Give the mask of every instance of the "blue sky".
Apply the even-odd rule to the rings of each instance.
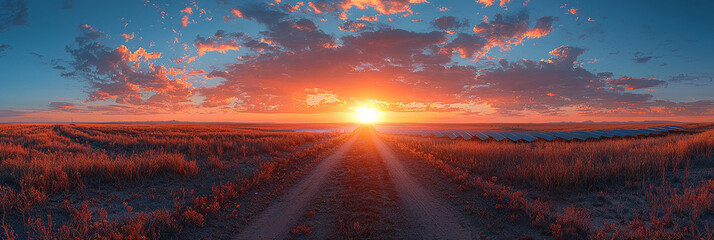
[[[713,46],[714,29],[709,25],[713,3],[706,1],[510,1],[499,7],[499,0],[489,6],[479,1],[348,0],[312,1],[317,8],[309,6],[310,1],[59,1],[3,0],[4,10],[0,10],[0,112],[0,121],[66,121],[67,117],[101,121],[105,119],[176,119],[192,120],[220,115],[220,120],[235,119],[250,115],[254,119],[275,114],[345,113],[365,104],[389,113],[432,112],[451,114],[449,122],[461,115],[494,121],[502,118],[537,119],[541,121],[604,119],[667,119],[701,121],[711,120],[714,113]],[[124,45],[130,54],[142,48],[149,53],[160,53],[161,57],[134,61],[122,58],[130,68],[112,69],[112,73],[97,72],[101,57],[90,67],[78,65],[86,55],[71,54],[92,45],[101,45],[109,54]],[[456,40],[460,33],[471,36],[468,48],[474,56],[462,57]],[[439,17],[454,16],[461,25],[442,30],[432,23]],[[199,41],[220,48],[222,43],[241,48],[198,54]],[[526,36],[543,17],[549,18],[547,33],[537,37]],[[183,69],[184,75],[167,75],[163,72],[149,74],[151,64],[166,69]],[[368,53],[375,44],[396,44],[386,49],[401,49],[390,54]],[[300,25],[300,18],[313,28],[290,32],[276,23]],[[359,22],[368,27],[352,32],[338,28],[349,21]],[[75,40],[91,31],[102,34],[84,45]],[[250,48],[249,43],[261,41],[273,43],[270,49]],[[549,64],[566,59],[567,68],[551,71]],[[480,24],[490,24],[489,34],[475,32],[474,27]],[[338,65],[318,66],[324,57],[334,58]],[[315,41],[331,41],[334,46],[319,50]],[[294,71],[314,67],[315,78]],[[453,67],[441,73],[427,72],[433,66]],[[498,14],[505,16],[504,27],[493,21]],[[445,56],[451,59],[437,64],[427,60]],[[344,75],[333,68],[340,66],[351,66]],[[521,89],[513,85],[540,86],[547,86],[537,89]],[[435,41],[420,43],[430,32]],[[364,16],[377,17],[378,21],[357,20]],[[560,56],[551,54],[556,48],[568,53]],[[186,75],[191,70],[200,70],[206,74]],[[528,63],[541,64],[536,68],[524,68]],[[523,81],[531,75],[540,82]],[[121,34],[133,34],[134,39],[125,39]],[[191,63],[176,61],[195,57]],[[355,66],[371,66],[371,72]],[[508,32],[524,23],[527,27]],[[299,10],[292,12],[287,9],[297,5]],[[518,16],[525,17],[526,21],[514,21]],[[185,26],[181,23],[184,16],[189,20]],[[129,77],[118,80],[116,73]],[[316,65],[297,66],[314,61]],[[355,52],[346,49],[364,47]],[[92,76],[77,74],[90,71]],[[225,36],[214,34],[221,29]],[[413,55],[420,50],[425,56]],[[597,75],[606,71],[613,75]]]

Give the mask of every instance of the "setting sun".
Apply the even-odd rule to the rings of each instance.
[[[356,113],[357,121],[363,123],[372,123],[377,122],[379,117],[379,113],[377,110],[369,108],[363,107],[361,107],[357,109]]]

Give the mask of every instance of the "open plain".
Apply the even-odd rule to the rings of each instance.
[[[597,239],[709,239],[713,237],[714,209],[714,124],[682,124],[687,130],[663,135],[580,141],[545,141],[525,142],[467,140],[379,133],[373,125],[320,125],[165,124],[6,124],[0,126],[0,203],[2,207],[1,237],[7,239],[362,239],[450,239],[511,238],[560,239],[588,238]],[[643,127],[577,124],[567,125],[504,125],[471,125],[463,128],[502,130],[517,128],[522,131],[543,131]]]

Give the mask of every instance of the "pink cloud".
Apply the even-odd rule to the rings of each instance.
[[[214,51],[222,53],[226,53],[228,51],[236,51],[241,49],[241,45],[234,39],[228,38],[223,31],[219,31],[211,37],[205,38],[198,36],[194,41],[194,45],[198,50],[198,55],[202,57],[205,53]]]

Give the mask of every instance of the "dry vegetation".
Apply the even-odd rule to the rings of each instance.
[[[0,239],[230,239],[334,149],[354,135],[335,133],[307,133],[284,131],[278,125],[182,124],[7,124],[0,127]],[[399,155],[399,160],[432,191],[439,193],[468,217],[479,233],[496,238],[615,239],[714,239],[714,131],[711,124],[688,124],[690,132],[653,137],[567,142],[544,142],[526,143],[469,141],[396,135],[381,135]],[[341,164],[333,171],[328,184],[299,221],[290,227],[289,237],[298,239],[320,237],[345,238],[410,238],[411,219],[405,219],[387,170],[366,131],[357,131],[362,133],[348,151]],[[609,128],[613,126],[496,125],[471,128],[544,130],[548,128],[561,130]]]
[[[252,130],[196,124],[192,125],[169,124],[55,125],[14,125],[0,125],[0,203],[2,207],[1,238],[72,239],[144,239],[186,237],[179,235],[188,228],[203,228],[220,223],[223,219],[249,217],[254,209],[242,208],[235,202],[248,197],[247,191],[259,188],[266,199],[282,190],[282,184],[288,183],[303,173],[299,168],[308,167],[317,158],[341,142],[344,137],[331,133],[301,133],[272,130]]]
[[[664,177],[673,172],[679,172],[680,167],[701,163],[712,159],[714,152],[714,130],[692,135],[677,135],[665,137],[584,142],[543,142],[531,144],[500,142],[475,143],[471,141],[450,141],[441,139],[401,136],[392,138],[404,147],[433,156],[444,162],[482,176],[504,178],[514,183],[534,185],[546,189],[564,189],[574,187],[585,187],[622,182],[626,180],[639,180],[643,178]]]
[[[696,133],[674,134],[663,137],[618,139],[581,142],[539,142],[533,143],[483,142],[391,135],[385,136],[395,148],[402,150],[406,158],[411,158],[439,170],[447,183],[458,185],[460,199],[466,202],[483,197],[491,199],[494,207],[510,209],[514,222],[520,215],[530,220],[532,225],[544,229],[550,237],[561,239],[584,238],[609,239],[684,239],[697,238],[710,239],[714,237],[712,227],[714,223],[714,184],[711,180],[714,155],[714,130],[699,129]],[[464,208],[477,208],[472,205]]]

